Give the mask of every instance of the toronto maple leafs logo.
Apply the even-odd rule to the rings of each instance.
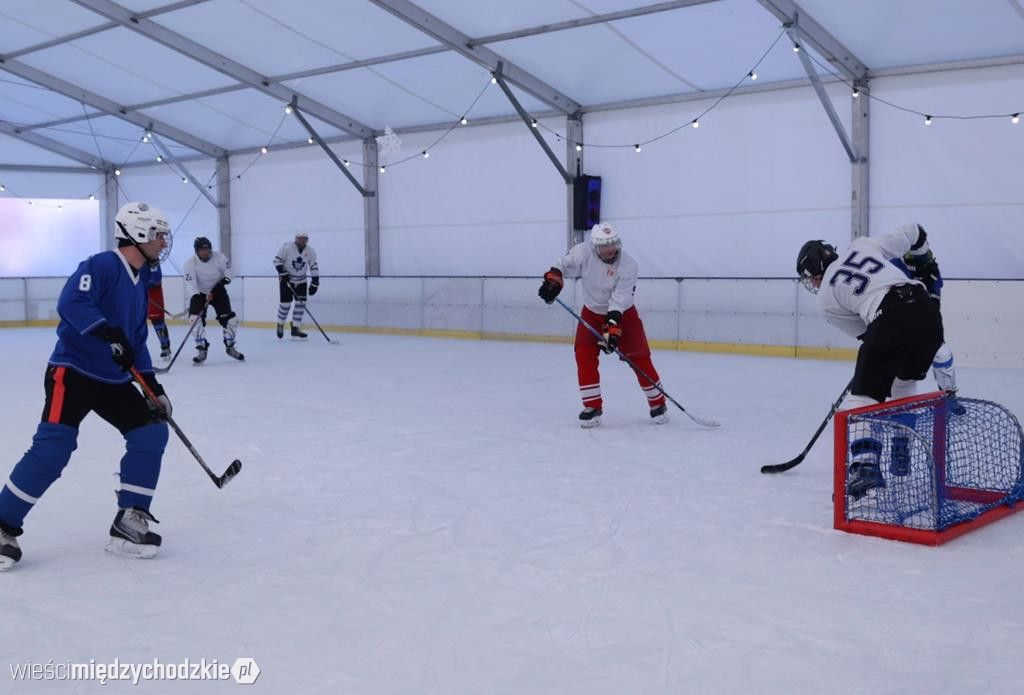
[[[306,265],[305,259],[300,256],[293,260],[291,264],[293,269],[297,272],[303,270]]]

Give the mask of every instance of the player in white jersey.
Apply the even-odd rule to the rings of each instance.
[[[592,228],[589,240],[576,245],[546,273],[538,295],[548,303],[552,303],[562,289],[564,276],[580,277],[584,302],[581,318],[604,334],[601,342],[580,323],[577,328],[574,344],[579,386],[584,408],[579,417],[581,427],[593,427],[600,423],[603,405],[600,387],[599,358],[601,350],[611,355],[617,347],[660,386],[643,325],[634,303],[634,295],[638,274],[638,266],[635,260],[621,250],[621,240],[610,224],[600,223]],[[637,379],[648,401],[651,416],[658,425],[668,421],[665,397],[652,383],[638,373]]]
[[[189,319],[196,323],[194,330],[197,353],[193,360],[193,364],[200,364],[206,360],[209,344],[206,338],[205,329],[207,308],[212,305],[223,330],[223,340],[227,354],[237,360],[244,360],[244,355],[236,349],[235,344],[238,323],[236,315],[232,310],[225,286],[231,282],[233,273],[229,259],[221,252],[213,251],[211,243],[206,237],[197,237],[194,242],[195,255],[187,260],[183,270],[186,289],[191,296],[189,304]]]
[[[319,286],[319,270],[315,251],[308,243],[308,234],[299,231],[295,236],[294,242],[288,242],[283,245],[273,260],[279,276],[280,286],[280,302],[278,312],[276,329],[278,338],[283,338],[284,324],[294,298],[294,307],[292,311],[291,336],[301,338],[309,337],[300,328],[304,316],[307,291],[306,276],[308,272],[311,276],[308,292],[309,297],[315,295]]]
[[[914,394],[917,381],[924,379],[938,349],[943,344],[943,327],[938,305],[931,299],[925,281],[909,277],[888,260],[909,256],[918,278],[929,279],[932,270],[938,273],[924,229],[915,223],[876,238],[862,237],[854,240],[841,257],[831,245],[821,241],[809,241],[801,248],[797,262],[797,271],[804,286],[817,295],[817,306],[828,322],[862,341],[846,408],[854,408],[885,401],[891,396],[899,398]],[[879,465],[882,443],[866,432],[852,436],[848,493],[857,501],[872,489],[886,485]]]

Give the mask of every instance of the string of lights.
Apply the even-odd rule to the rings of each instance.
[[[869,89],[865,94],[869,99],[883,104],[891,108],[907,113],[913,114],[924,118],[924,124],[929,127],[935,119],[955,120],[1008,119],[1013,125],[1019,124],[1021,115],[1024,111],[1019,111],[1007,113],[993,114],[960,115],[948,114],[931,114],[898,104],[873,94]],[[814,63],[827,72],[838,81],[850,88],[852,97],[858,98],[863,94],[857,85],[844,78],[829,66],[823,63],[811,53],[807,52],[808,56]],[[794,51],[799,50],[799,44],[794,43]]]

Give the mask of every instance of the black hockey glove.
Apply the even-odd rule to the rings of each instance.
[[[620,325],[622,318],[621,312],[615,311],[609,311],[606,317],[606,322],[603,328],[603,338],[604,344],[601,348],[608,354],[614,353],[620,343],[622,332]]]
[[[548,304],[552,304],[562,289],[563,287],[563,276],[560,270],[553,267],[544,274],[543,282],[538,291],[538,295]]]
[[[933,300],[939,301],[943,282],[939,267],[932,254],[930,250],[926,254],[919,256],[909,254],[904,257],[904,261],[914,278],[923,282]]]
[[[94,329],[92,333],[101,339],[109,343],[112,353],[112,360],[125,371],[134,365],[135,353],[127,337],[121,328],[104,323]]]
[[[147,385],[157,397],[159,404],[154,404],[151,398],[147,394],[146,399],[147,405],[154,416],[161,420],[165,420],[171,416],[173,409],[162,385],[157,382],[154,373],[144,373],[142,376]]]
[[[308,289],[308,295],[311,296],[315,295],[317,293],[319,285],[319,278],[317,277],[312,278],[312,279]]]

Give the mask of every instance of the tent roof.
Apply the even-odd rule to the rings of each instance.
[[[758,86],[807,78],[785,35],[769,50],[782,31],[782,20],[797,17],[819,74],[837,73],[851,81],[859,66],[872,73],[927,64],[1006,58],[1024,63],[1024,1],[1015,0],[860,0],[856,3],[809,0],[679,0],[656,3],[646,0],[308,0],[73,0],[6,0],[0,8],[0,164],[69,165],[68,150],[45,149],[46,141],[57,142],[81,154],[119,164],[151,161],[157,152],[141,138],[146,127],[158,132],[175,156],[218,155],[267,145],[306,142],[307,132],[293,119],[284,119],[284,105],[293,98],[323,138],[363,137],[391,129],[445,127],[467,114],[473,120],[515,117],[515,109],[499,88],[488,86],[496,62],[526,112],[539,115],[565,114],[646,101],[666,101],[731,88],[768,51],[758,67]]]

